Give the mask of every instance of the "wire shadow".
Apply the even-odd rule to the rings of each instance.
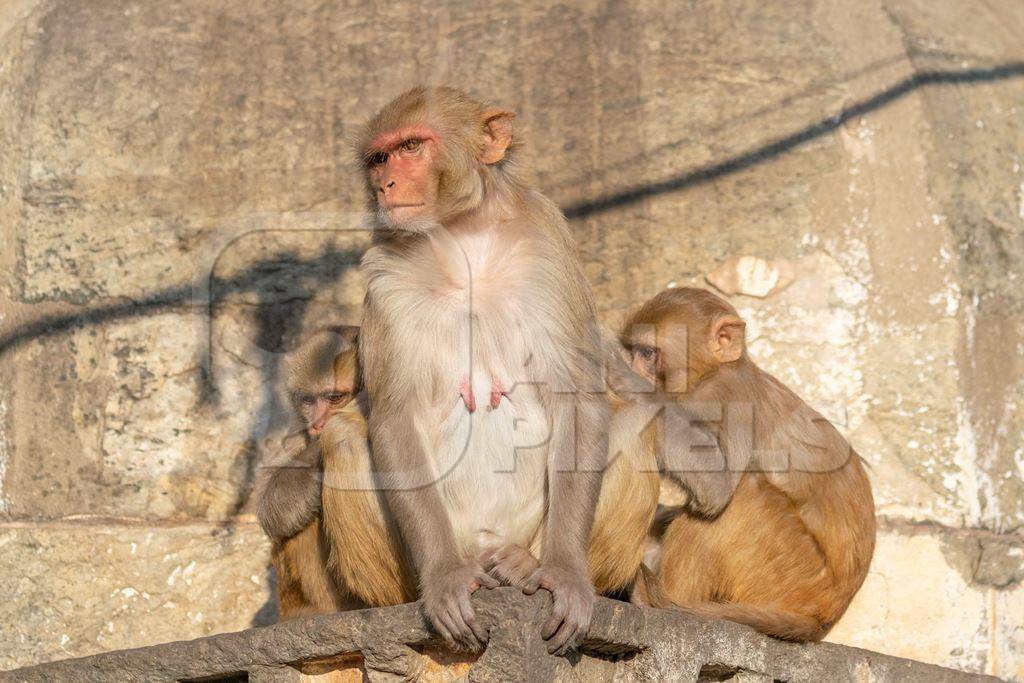
[[[916,73],[871,97],[844,108],[834,115],[820,120],[796,132],[774,140],[728,159],[699,167],[676,177],[618,192],[605,197],[576,203],[567,207],[564,212],[569,219],[584,219],[608,210],[632,204],[658,195],[694,187],[730,174],[741,171],[790,151],[803,144],[833,132],[848,121],[884,107],[922,87],[934,85],[967,84],[1007,80],[1024,76],[1024,62],[1011,62],[989,68],[964,70],[929,70]]]

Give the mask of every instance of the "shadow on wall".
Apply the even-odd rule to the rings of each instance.
[[[193,305],[205,319],[206,333],[200,353],[206,358],[199,364],[202,373],[200,403],[216,405],[218,394],[215,367],[212,362],[213,326],[218,306],[229,295],[256,294],[254,347],[268,352],[281,353],[288,350],[316,292],[340,280],[349,269],[357,267],[361,254],[354,250],[325,249],[314,257],[303,259],[285,252],[251,264],[242,272],[229,279],[211,277],[208,301],[196,300],[191,282],[162,290],[137,301],[96,306],[77,314],[44,317],[0,334],[0,360],[7,353],[35,339],[57,335],[79,327],[182,309]],[[247,444],[255,444],[267,431],[266,417],[272,420],[270,427],[280,426],[286,412],[279,404],[276,390],[279,367],[275,362],[261,365],[263,393],[259,408],[250,424]],[[240,455],[246,462],[237,464],[244,474],[231,511],[237,514],[246,504],[254,482],[256,465],[252,447]],[[284,276],[291,285],[286,297],[272,284]]]
[[[1024,76],[1024,62],[1012,62],[987,68],[962,70],[928,70],[919,72],[880,92],[873,96],[852,104],[833,115],[822,119],[788,135],[783,136],[725,160],[701,166],[666,180],[629,189],[605,197],[579,203],[565,208],[566,215],[571,219],[583,219],[610,209],[621,207],[658,195],[687,189],[751,167],[769,159],[780,156],[803,144],[835,131],[846,122],[882,108],[925,86],[968,84],[1008,80]]]

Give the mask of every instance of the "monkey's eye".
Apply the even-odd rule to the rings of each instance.
[[[316,402],[316,396],[308,394],[304,394],[299,397],[300,402],[305,406],[313,406]]]
[[[641,358],[648,361],[654,360],[657,354],[657,349],[653,347],[645,345],[638,345],[633,345],[633,352]]]
[[[388,160],[389,154],[383,151],[379,151],[370,155],[367,159],[368,165],[372,167],[386,163]]]
[[[349,395],[348,392],[330,392],[325,395],[326,400],[332,405],[336,405],[342,402],[347,399]]]
[[[413,152],[417,150],[421,147],[423,141],[418,138],[411,138],[404,141],[401,146],[401,150],[408,152]]]

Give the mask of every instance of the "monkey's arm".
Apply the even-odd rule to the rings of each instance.
[[[658,459],[662,474],[686,490],[688,498],[684,508],[691,513],[704,518],[713,518],[720,514],[730,502],[752,454],[752,424],[748,427],[726,418],[737,404],[715,390],[703,385],[684,398],[664,397],[664,408],[659,427]],[[720,422],[721,426],[717,433],[707,423]]]
[[[265,467],[265,472],[257,487],[257,518],[265,533],[273,540],[287,539],[297,534],[321,515],[321,488],[320,445],[318,441],[312,441],[296,455],[287,457],[283,462],[272,463]]]
[[[425,613],[440,634],[448,641],[477,651],[488,641],[488,632],[478,623],[469,596],[481,587],[494,588],[499,582],[486,573],[478,563],[462,557],[456,544],[453,530],[437,488],[436,478],[419,441],[412,418],[407,409],[382,406],[375,401],[369,419],[374,464],[379,473],[387,501],[419,575],[421,596]]]
[[[638,374],[626,363],[621,354],[621,345],[614,339],[603,339],[603,354],[606,364],[607,380],[613,396],[618,396],[629,404],[617,421],[621,429],[629,430],[629,434],[616,434],[613,441],[620,444],[625,440],[643,438],[643,434],[652,424],[656,427],[654,444],[661,473],[688,492],[687,511],[702,517],[715,517],[729,504],[742,472],[731,469],[721,446],[717,444],[715,434],[700,422],[713,416],[705,414],[717,406],[725,407],[723,402],[700,387],[684,400],[656,391],[654,384]]]
[[[548,471],[549,505],[544,547],[540,566],[524,590],[529,595],[541,587],[550,590],[553,598],[552,617],[542,626],[542,636],[547,639],[549,652],[561,654],[579,646],[586,634],[595,601],[595,592],[590,579],[587,557],[587,548],[601,486],[603,468],[607,460],[609,407],[604,394],[582,393],[576,396],[555,394],[552,404],[552,433]]]
[[[366,299],[360,345],[365,383],[371,402],[368,424],[372,447],[371,456],[389,507],[395,519],[418,574],[424,612],[437,631],[450,643],[478,651],[488,639],[487,631],[478,623],[469,596],[481,587],[496,587],[499,583],[487,574],[478,563],[462,557],[456,543],[453,529],[439,492],[437,478],[421,443],[408,402],[415,394],[415,387],[401,386],[400,371],[394,367],[395,354],[389,343],[402,331],[388,328],[369,294]]]

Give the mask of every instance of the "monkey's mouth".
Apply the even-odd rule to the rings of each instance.
[[[399,209],[418,208],[425,206],[425,203],[418,203],[402,204],[389,204],[382,207],[385,211],[391,211]]]

